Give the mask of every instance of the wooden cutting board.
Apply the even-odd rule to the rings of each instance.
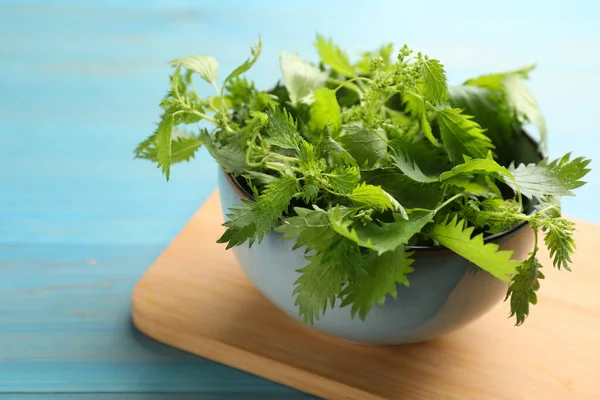
[[[546,278],[539,293],[539,302],[524,325],[517,328],[508,316],[509,304],[501,303],[484,317],[460,331],[426,343],[405,346],[383,347],[364,346],[346,343],[313,331],[285,315],[266,300],[248,281],[231,253],[215,242],[224,230],[218,194],[214,193],[142,278],[133,292],[133,321],[142,332],[161,342],[327,399],[457,399],[556,400],[600,399],[600,270],[595,253],[600,246],[600,227],[589,223],[577,221],[577,250],[572,272],[554,270],[549,261],[544,261]]]

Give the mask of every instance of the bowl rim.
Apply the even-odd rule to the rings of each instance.
[[[510,229],[487,236],[483,238],[484,243],[495,242],[506,237],[508,237],[520,231],[528,225],[529,225],[529,221],[522,221]],[[255,198],[249,193],[245,189],[232,174],[227,172],[222,166],[220,169],[224,174],[227,180],[240,197],[251,201],[255,201]],[[408,251],[431,252],[453,252],[445,246],[430,246],[408,245],[405,247]],[[538,153],[541,157],[543,159],[547,157],[546,152],[539,148],[539,143],[531,137],[529,133],[524,130],[520,131],[531,143],[535,145]],[[536,211],[532,210],[531,212],[525,215],[531,215]]]

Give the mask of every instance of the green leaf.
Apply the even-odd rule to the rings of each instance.
[[[464,162],[455,166],[452,170],[443,173],[439,176],[441,181],[446,181],[456,177],[473,174],[496,175],[501,179],[507,181],[515,182],[515,179],[511,172],[496,162],[493,158],[491,152],[489,152],[486,158],[474,159],[464,155]]]
[[[302,139],[302,138],[297,131],[296,123],[291,115],[281,108],[275,108],[268,112],[268,123],[265,130],[266,134],[265,141],[271,145],[286,149],[297,149]]]
[[[476,86],[461,85],[449,87],[449,96],[452,106],[463,110],[463,113],[473,116],[473,120],[486,130],[484,134],[489,137],[496,147],[496,152],[501,163],[507,165],[515,158],[515,142],[521,133],[519,129],[512,129],[515,122],[509,108],[502,102],[501,95],[488,89],[483,88]]]
[[[170,161],[171,165],[182,162],[187,162],[194,158],[196,152],[202,145],[201,139],[194,135],[189,135],[176,137],[173,135],[171,142],[171,148]],[[140,146],[136,152],[136,158],[148,160],[154,162],[158,162],[158,151],[156,145],[156,136],[152,135],[144,145]]]
[[[200,139],[205,147],[211,155],[226,172],[238,175],[247,172],[249,168],[246,162],[246,156],[244,152],[237,148],[229,146],[219,146],[205,128],[200,133]]]
[[[224,89],[226,84],[234,78],[246,72],[255,64],[259,57],[261,53],[262,47],[262,40],[259,35],[258,41],[251,49],[251,56],[245,61],[240,65],[233,70],[226,78],[223,83],[221,92],[222,94]]]
[[[310,108],[310,119],[308,125],[309,129],[313,132],[320,132],[327,126],[334,135],[341,129],[341,119],[340,108],[333,90],[323,87],[321,87],[314,90],[314,102],[311,103]]]
[[[204,80],[214,85],[216,84],[218,69],[218,64],[217,60],[210,56],[206,55],[194,55],[176,59],[171,61],[170,64],[174,66],[180,66],[197,73]]]
[[[403,95],[403,100],[405,104],[405,110],[413,116],[419,123],[424,136],[436,147],[440,147],[441,145],[437,139],[433,134],[425,109],[425,99],[417,93],[410,91],[406,91]]]
[[[514,111],[528,121],[534,124],[538,129],[540,137],[540,146],[545,149],[547,144],[547,128],[545,120],[541,111],[534,97],[530,92],[522,79],[516,74],[507,75],[504,81],[504,90],[508,101]]]
[[[531,256],[521,265],[517,267],[517,273],[513,278],[508,290],[505,300],[510,296],[510,302],[511,308],[510,317],[516,316],[516,326],[521,325],[529,314],[529,304],[537,304],[537,292],[540,288],[540,284],[539,280],[545,278],[543,274],[540,270],[542,266],[535,256],[535,253],[531,253]]]
[[[499,73],[495,73],[483,75],[475,78],[470,79],[465,82],[465,85],[469,85],[476,86],[488,89],[493,91],[500,92],[504,91],[504,81],[507,76],[515,75],[522,78],[527,79],[530,73],[536,66],[532,65],[520,69]]]
[[[352,193],[348,194],[347,197],[356,203],[367,207],[371,207],[382,211],[391,210],[400,212],[404,218],[408,218],[406,211],[394,198],[380,187],[367,184],[363,182],[363,183],[353,189]]]
[[[328,183],[334,192],[344,195],[352,192],[354,188],[358,185],[360,178],[360,173],[357,167],[347,167],[345,168],[338,168],[327,174],[325,174]]]
[[[322,71],[317,67],[304,61],[299,55],[282,52],[280,55],[280,65],[284,80],[285,86],[288,91],[291,103],[295,105],[300,101],[306,98],[314,90],[324,85],[328,77],[327,73]]]
[[[591,170],[587,167],[591,160],[580,157],[570,160],[571,153],[568,153],[562,157],[553,161],[549,164],[545,165],[545,161],[538,164],[521,164],[516,168],[512,164],[508,169],[513,175],[522,195],[532,199],[534,197],[541,198],[548,196],[574,196],[573,190],[580,187],[586,183],[580,180]],[[506,183],[514,189],[514,183],[507,181]]]
[[[444,146],[452,162],[459,163],[463,161],[463,155],[469,155],[475,158],[485,158],[489,150],[494,148],[494,146],[489,138],[483,134],[484,130],[475,122],[472,119],[472,117],[461,113],[461,109],[451,108],[438,110],[437,117]]]
[[[388,193],[407,209],[418,208],[433,209],[439,205],[444,194],[439,182],[427,183],[423,183],[417,182],[405,175],[398,172],[393,168],[382,168],[362,172],[361,176],[366,183],[376,186],[380,186]]]
[[[353,157],[343,146],[330,136],[328,136],[319,142],[319,150],[322,157],[328,160],[328,165],[334,167],[339,164],[347,166],[351,166],[358,167],[357,161]]]
[[[335,208],[330,211],[329,221],[332,227],[339,234],[353,241],[359,245],[376,251],[380,254],[395,250],[400,246],[408,244],[411,238],[422,230],[424,226],[432,220],[434,213],[425,211],[414,211],[409,214],[407,220],[397,213],[395,216],[395,222],[390,223],[382,222],[377,223],[373,222],[364,225],[359,222],[355,222],[350,218],[345,218],[339,208]]]
[[[443,65],[437,60],[424,57],[419,64],[421,76],[423,81],[425,98],[434,103],[436,103],[448,97],[448,90],[445,71]]]
[[[316,35],[316,41],[314,44],[323,63],[328,65],[337,72],[348,77],[353,77],[357,75],[349,60],[347,55],[336,45],[332,41],[331,39],[326,39],[321,35]]]
[[[155,132],[157,140],[157,157],[158,165],[162,170],[168,182],[170,176],[171,156],[171,148],[173,124],[173,117],[172,113],[167,115],[164,115]]]
[[[348,285],[343,291],[344,299],[341,306],[346,306],[351,304],[351,314],[353,319],[357,312],[360,318],[364,320],[375,303],[381,307],[385,303],[386,295],[397,299],[397,285],[400,284],[408,287],[409,283],[407,275],[415,270],[411,267],[414,261],[402,246],[392,252],[388,252],[378,256],[374,255],[368,259],[367,275],[360,277]]]
[[[374,130],[368,129],[356,124],[344,128],[345,132],[339,139],[342,145],[353,157],[358,163],[361,166],[370,168],[384,163],[386,161],[388,145],[388,140],[386,132],[381,128]]]
[[[294,249],[306,246],[306,252],[313,250],[323,250],[329,248],[341,238],[330,225],[329,220],[329,214],[325,211],[316,207],[313,210],[301,207],[297,207],[293,209],[297,215],[287,218],[284,223],[276,227],[275,231],[283,234],[282,240],[295,240]]]
[[[251,247],[255,241],[261,242],[265,235],[268,235],[271,230],[277,223],[287,209],[291,200],[298,190],[298,182],[295,177],[285,175],[266,185],[266,189],[261,194],[256,201],[242,199],[241,203],[230,208],[227,214],[228,219],[223,225],[228,228],[223,235],[216,241],[219,243],[227,243],[227,249],[247,242]]]
[[[401,171],[407,176],[413,180],[417,182],[426,183],[438,181],[439,179],[438,177],[425,175],[415,161],[416,160],[411,159],[406,149],[398,149],[395,155],[390,156],[397,168]]]
[[[510,276],[516,272],[516,267],[522,262],[511,259],[513,251],[503,250],[499,250],[499,245],[495,243],[490,243],[484,244],[483,233],[472,237],[474,227],[465,227],[465,220],[458,220],[456,216],[451,220],[447,219],[433,226],[427,235],[455,253],[468,260],[498,278],[504,281],[510,281]]]
[[[545,234],[544,239],[545,244],[553,261],[553,266],[559,269],[563,268],[570,271],[571,255],[574,253],[575,245],[573,234],[575,230],[575,224],[562,217],[552,217],[548,216],[541,222],[541,231]]]
[[[320,314],[325,313],[329,304],[333,308],[337,296],[341,295],[343,285],[349,277],[349,271],[362,269],[364,260],[357,245],[349,240],[343,239],[338,241],[324,251],[307,256],[309,264],[298,271],[301,275],[295,282],[295,305],[298,306],[299,312],[305,323],[312,324],[319,319]]]

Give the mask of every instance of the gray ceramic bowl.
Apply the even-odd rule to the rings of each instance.
[[[340,308],[338,304],[330,309],[311,327],[344,340],[363,344],[384,345],[413,343],[428,340],[460,328],[481,316],[503,299],[507,290],[507,284],[475,266],[465,259],[443,248],[415,248],[413,270],[410,276],[410,287],[398,285],[398,297],[394,299],[388,296],[382,307],[374,305],[364,322],[357,316],[352,319],[349,306]],[[272,231],[260,244],[256,243],[250,248],[246,245],[231,249],[250,280],[263,295],[291,317],[301,321],[293,297],[294,283],[300,274],[296,271],[306,265],[303,249],[292,250],[294,242],[290,240],[282,240],[280,233]],[[503,248],[513,250],[515,259],[525,259],[533,244],[533,235],[529,225],[522,225],[512,230],[490,238]],[[232,178],[219,169],[219,184],[221,203],[224,213],[247,196]]]

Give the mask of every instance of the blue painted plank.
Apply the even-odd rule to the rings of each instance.
[[[0,393],[106,392],[163,393],[221,393],[299,395],[296,391],[165,346],[147,338],[133,327],[130,320],[130,294],[137,279],[162,250],[156,246],[132,246],[0,245],[0,379]]]

